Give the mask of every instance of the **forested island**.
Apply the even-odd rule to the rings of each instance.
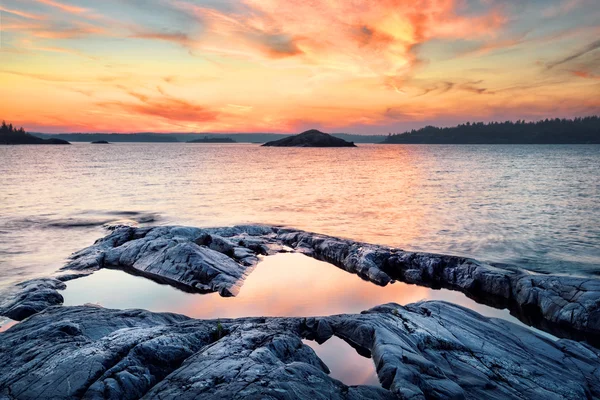
[[[430,126],[408,132],[396,134],[391,134],[381,143],[388,144],[600,144],[600,116],[591,116],[582,118],[566,119],[547,119],[534,122],[517,121],[495,122],[486,123],[480,122],[462,124],[454,127],[442,128]]]
[[[0,126],[0,145],[11,145],[36,144],[66,145],[71,144],[67,141],[54,138],[44,139],[34,136],[28,133],[22,128],[16,128],[11,124],[7,124],[4,120]]]

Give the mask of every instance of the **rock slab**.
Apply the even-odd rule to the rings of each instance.
[[[141,310],[118,311],[92,307],[51,307],[0,334],[0,397],[11,399],[66,399],[77,398],[100,399],[194,399],[268,398],[273,399],[501,399],[516,398],[539,399],[590,399],[600,397],[600,355],[598,350],[588,345],[564,339],[553,341],[507,321],[485,317],[462,307],[443,302],[422,302],[403,307],[396,304],[386,304],[356,315],[341,315],[317,318],[247,318],[228,320],[195,320],[181,315],[153,313]],[[361,354],[372,357],[382,386],[348,386],[328,375],[328,369],[309,346],[302,344],[302,338],[324,342],[333,335],[344,340]]]
[[[461,291],[478,302],[498,308],[508,308],[514,316],[529,324],[559,336],[585,340],[600,347],[600,278],[538,274],[514,267],[499,267],[468,258],[418,252],[410,252],[395,248],[365,243],[277,226],[245,225],[225,228],[199,228],[176,226],[146,227],[115,227],[114,231],[91,246],[74,254],[64,269],[77,271],[82,275],[101,268],[117,268],[181,288],[191,292],[218,292],[224,296],[233,296],[238,293],[245,277],[259,261],[258,256],[283,251],[296,251],[327,262],[379,285],[385,285],[395,280],[424,286]],[[0,308],[0,314],[7,316],[5,306]],[[56,303],[50,298],[49,305]],[[36,306],[29,309],[41,310]]]

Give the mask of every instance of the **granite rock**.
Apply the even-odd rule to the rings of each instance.
[[[119,227],[106,237],[99,240],[92,246],[73,254],[70,261],[63,270],[92,271],[101,268],[117,268],[161,282],[173,285],[187,291],[201,293],[215,291],[224,296],[233,296],[237,294],[249,267],[256,265],[258,261],[257,254],[265,254],[269,252],[264,239],[257,243],[252,238],[254,231],[261,234],[272,233],[270,229],[249,228],[242,232],[242,228],[204,229],[176,226],[147,228]],[[219,234],[224,233],[227,237]]]
[[[237,295],[245,277],[258,262],[258,256],[284,251],[294,251],[325,261],[379,285],[383,286],[395,280],[424,286],[461,291],[478,302],[498,308],[508,308],[513,315],[525,322],[559,336],[586,340],[596,345],[600,344],[600,278],[539,274],[509,266],[500,267],[468,258],[419,252],[410,252],[395,248],[365,243],[293,229],[262,225],[245,225],[230,227],[205,229],[175,226],[148,228],[124,227],[116,230],[90,247],[75,253],[64,268],[89,272],[102,267],[118,268],[192,291],[217,291],[226,296]]]
[[[51,306],[62,304],[64,300],[62,295],[58,291],[66,288],[66,285],[60,280],[53,278],[40,278],[19,283],[13,287],[7,289],[0,294],[0,315],[7,317],[13,320],[20,321]]]
[[[0,397],[11,399],[68,399],[72,398],[125,399],[141,398],[218,399],[250,398],[287,399],[482,399],[526,398],[531,399],[590,399],[600,397],[600,352],[591,346],[565,339],[553,341],[525,328],[503,320],[485,317],[462,307],[443,302],[422,302],[403,307],[396,304],[386,304],[356,315],[343,315],[315,318],[246,318],[227,320],[195,320],[181,315],[153,313],[141,310],[118,311],[94,307],[51,307],[0,334]],[[381,386],[348,386],[328,375],[328,368],[301,339],[326,340],[333,335],[344,340],[361,354],[372,357]]]

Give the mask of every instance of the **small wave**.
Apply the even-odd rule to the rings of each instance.
[[[46,223],[46,227],[66,228],[87,227],[101,226],[106,223],[111,221],[103,220],[88,220],[68,219]]]
[[[112,211],[110,212],[100,213],[95,217],[82,217],[76,216],[72,217],[52,219],[50,218],[28,218],[18,219],[6,222],[6,227],[12,228],[7,231],[14,231],[15,228],[21,229],[34,227],[35,228],[55,228],[62,229],[81,228],[108,227],[116,225],[125,225],[138,226],[141,224],[156,222],[159,218],[158,214],[132,211]]]

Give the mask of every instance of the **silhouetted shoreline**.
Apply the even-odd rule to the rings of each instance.
[[[430,126],[421,129],[399,134],[391,134],[381,143],[388,144],[600,144],[600,117],[594,116],[581,118],[569,119],[548,119],[532,122],[518,121],[514,122],[468,123],[448,128],[441,128]]]
[[[25,132],[24,128],[16,128],[11,124],[7,124],[3,121],[0,127],[0,145],[67,145],[71,144],[67,141],[55,138],[42,139]]]

